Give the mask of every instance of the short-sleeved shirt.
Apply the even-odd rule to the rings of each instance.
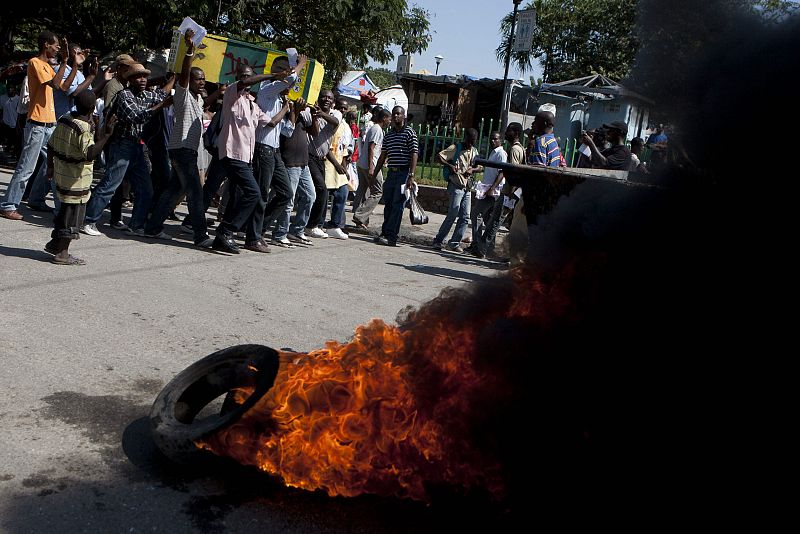
[[[46,123],[56,123],[56,116],[54,104],[53,89],[48,83],[55,77],[55,72],[49,63],[40,60],[37,56],[29,60],[27,75],[28,73],[28,87],[30,98],[28,112],[28,119],[39,122]]]
[[[630,169],[631,156],[632,154],[626,146],[622,145],[615,145],[601,152],[608,162],[600,168],[612,170],[621,170],[626,171]]]
[[[74,111],[73,98],[72,96],[78,86],[84,82],[85,78],[82,72],[78,70],[69,88],[65,91],[58,89],[53,89],[54,98],[54,102],[56,117],[60,117],[69,112]],[[71,66],[67,66],[64,72],[62,81],[66,81],[72,70]]]
[[[418,142],[416,134],[411,127],[407,126],[398,131],[393,127],[385,135],[382,150],[388,153],[386,160],[389,167],[409,167],[411,163],[412,154],[418,153]]]
[[[513,164],[522,165],[526,164],[526,155],[525,150],[521,143],[518,141],[511,146],[509,153],[509,162]]]
[[[330,148],[332,139],[338,129],[338,125],[333,125],[320,116],[317,120],[319,128],[319,132],[317,136],[311,139],[309,146],[309,153],[319,158],[324,158],[327,154]],[[342,114],[338,111],[333,109],[328,113],[340,122],[342,121]]]
[[[184,88],[180,84],[176,84],[173,102],[174,114],[174,121],[168,144],[168,149],[187,148],[199,153],[203,131],[203,101],[202,97],[191,92],[188,87]]]
[[[48,142],[48,153],[53,155],[54,173],[54,178],[58,195],[61,202],[69,204],[81,204],[89,201],[93,174],[93,162],[88,160],[88,150],[94,144],[94,140],[89,123],[76,117],[74,113],[69,113],[60,118]]]
[[[500,172],[500,169],[492,167],[486,167],[481,182],[487,188],[492,185]],[[507,154],[501,145],[491,152],[488,158],[490,162],[506,163],[508,158]],[[494,190],[485,192],[486,194],[495,198],[499,196],[504,184],[504,178],[498,184]]]
[[[559,167],[561,155],[557,139],[552,132],[535,137],[533,149],[529,163],[533,165],[539,165],[551,167]]]
[[[449,174],[449,180],[460,187],[465,187],[467,182],[467,178],[463,176],[463,173],[472,166],[472,162],[479,154],[476,147],[465,148],[461,142],[457,144],[453,144],[440,152],[439,155],[442,159],[448,162],[454,162],[457,172]],[[457,151],[459,156],[455,160]]]
[[[360,168],[369,169],[370,165],[375,166],[380,156],[382,146],[384,139],[384,131],[381,125],[372,123],[372,125],[366,133],[363,140],[357,164]],[[371,143],[375,144],[373,155],[372,162],[369,161],[369,147]]]

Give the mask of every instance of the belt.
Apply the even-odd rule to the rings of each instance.
[[[50,123],[46,123],[37,121],[30,119],[28,119],[28,122],[34,125],[45,127],[53,127],[57,124],[54,122]]]
[[[409,170],[410,167],[409,166],[406,166],[402,167],[388,167],[388,171],[391,172],[400,172]]]

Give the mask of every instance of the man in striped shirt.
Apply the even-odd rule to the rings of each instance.
[[[413,180],[419,152],[417,136],[411,127],[405,125],[405,110],[400,106],[395,106],[392,111],[392,127],[384,138],[380,157],[370,178],[370,183],[374,182],[384,163],[388,163],[388,172],[383,186],[384,218],[381,235],[375,239],[376,243],[396,247],[405,203],[405,197],[401,190],[403,184],[407,188],[414,186]]]

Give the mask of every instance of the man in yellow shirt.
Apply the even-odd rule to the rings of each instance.
[[[51,234],[52,240],[45,245],[45,250],[53,254],[52,262],[61,265],[84,265],[84,261],[69,254],[69,247],[71,240],[79,238],[79,229],[83,223],[93,177],[93,161],[100,153],[113,132],[117,117],[112,115],[106,123],[104,132],[95,143],[91,119],[95,108],[96,96],[91,90],[85,90],[75,97],[76,110],[60,117],[48,144],[48,158],[47,175],[49,180],[55,180],[56,191],[61,203],[59,211],[54,220],[54,229]]]

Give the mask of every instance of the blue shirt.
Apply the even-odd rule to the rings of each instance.
[[[554,134],[548,133],[535,138],[533,153],[530,156],[529,163],[533,165],[540,165],[554,167],[558,167],[560,163],[560,148]]]
[[[58,118],[71,111],[75,111],[76,109],[73,103],[72,95],[79,85],[85,81],[85,77],[80,70],[78,70],[72,83],[66,92],[59,89],[54,89],[53,93],[54,97],[54,104],[56,116]],[[71,67],[67,66],[64,72],[64,76],[62,81],[67,79],[72,70]]]
[[[281,98],[281,93],[295,83],[298,77],[298,74],[292,74],[283,80],[265,81],[261,83],[257,96],[256,101],[260,108],[271,117],[273,117],[280,112],[283,107],[283,102]],[[287,121],[281,121],[275,126],[259,126],[256,131],[256,142],[274,148],[279,148],[281,131]]]

